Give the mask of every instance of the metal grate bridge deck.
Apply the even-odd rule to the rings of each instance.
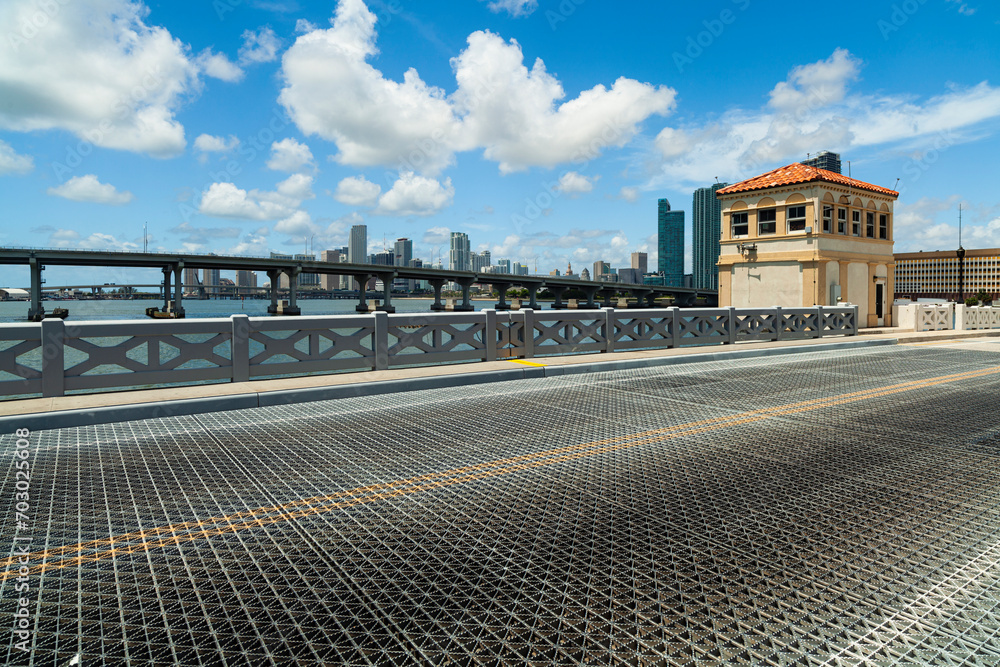
[[[1000,664],[1000,353],[1000,345],[902,347],[601,373],[31,433],[30,521],[16,532],[15,436],[1,437],[0,545],[31,537],[27,593],[15,592],[17,565],[7,558],[0,588],[0,661],[13,665],[854,665]],[[28,651],[18,650],[17,614],[28,615]]]

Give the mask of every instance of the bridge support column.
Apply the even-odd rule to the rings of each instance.
[[[172,308],[175,318],[182,318],[186,315],[183,306],[183,276],[184,262],[179,262],[172,267],[174,275],[173,287],[174,291],[174,298]]]
[[[285,315],[296,316],[301,314],[301,310],[297,305],[297,300],[298,282],[301,271],[301,267],[297,266],[293,268],[284,271],[289,278],[289,295],[288,306],[283,305],[279,308],[280,314]]]
[[[367,287],[372,275],[367,273],[358,273],[353,276],[358,286],[359,298],[359,303],[356,307],[356,312],[363,313],[369,313],[369,308],[367,302]]]
[[[395,313],[395,308],[391,304],[391,294],[392,284],[395,276],[395,272],[385,272],[377,274],[377,276],[383,283],[383,304],[375,310],[391,313]]]
[[[454,311],[473,311],[474,307],[471,303],[471,285],[475,282],[475,278],[461,278],[456,280],[461,287],[463,297],[462,304],[454,307]]]
[[[507,291],[510,287],[510,283],[494,283],[494,287],[496,287],[498,291],[498,301],[494,309],[500,311],[510,309],[510,305],[506,301],[506,295]]]
[[[554,297],[552,308],[557,310],[566,308],[562,301],[562,296],[568,287],[557,285],[547,286],[547,287]]]
[[[597,294],[601,289],[597,287],[593,287],[591,288],[584,288],[587,297],[586,308],[591,309],[596,309],[597,305],[595,299]]]
[[[173,267],[168,265],[162,268],[163,278],[162,288],[163,306],[163,311],[168,312],[172,309],[170,308],[171,294],[171,275],[173,271]]]
[[[648,307],[643,303],[652,292],[651,290],[639,289],[632,289],[628,291],[636,298],[636,303],[635,307],[637,308]]]
[[[270,285],[269,291],[270,303],[266,311],[271,314],[278,314],[278,292],[280,285],[280,279],[281,271],[274,269],[268,269],[267,273]]]
[[[647,307],[652,308],[657,308],[657,292],[651,291],[645,295],[646,303]]]
[[[44,266],[33,256],[29,258],[30,284],[30,303],[28,315],[28,320],[34,322],[41,322],[44,318],[45,314],[44,309],[41,303],[42,281],[42,273]]]
[[[429,308],[433,311],[441,311],[445,310],[445,307],[441,300],[442,296],[442,290],[445,280],[443,279],[428,279],[428,282],[432,285],[434,292],[434,301]]]
[[[536,284],[526,286],[529,292],[529,303],[528,308],[534,310],[538,309],[537,297],[537,293],[539,289],[540,285]]]
[[[617,291],[611,288],[604,287],[599,289],[604,301],[604,308],[610,308],[615,306],[612,302],[614,297]]]

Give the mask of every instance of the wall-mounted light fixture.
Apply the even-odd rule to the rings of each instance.
[[[755,252],[757,249],[756,243],[738,243],[736,247],[739,253],[745,257],[749,255],[751,252]]]

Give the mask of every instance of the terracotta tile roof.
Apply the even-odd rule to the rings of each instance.
[[[893,190],[854,179],[834,172],[797,163],[793,163],[718,190],[716,196],[765,189],[774,187],[821,181],[833,183],[896,197],[900,194]]]

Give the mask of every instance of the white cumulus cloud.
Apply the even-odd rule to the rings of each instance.
[[[535,166],[552,166],[569,161],[592,159],[608,148],[625,146],[639,130],[639,125],[653,114],[666,114],[674,108],[675,91],[621,77],[609,88],[599,84],[568,101],[561,84],[538,59],[528,68],[519,44],[482,30],[469,35],[467,48],[450,62],[457,82],[452,93],[425,83],[415,69],[406,70],[399,82],[387,77],[367,61],[377,54],[375,17],[362,0],[340,0],[330,28],[312,30],[300,36],[282,57],[283,87],[279,99],[302,132],[335,142],[339,152],[335,158],[343,164],[355,166],[382,165],[433,176],[452,163],[456,152],[480,150],[505,173]]]
[[[441,183],[437,180],[417,175],[411,172],[403,172],[391,188],[378,199],[378,207],[372,212],[377,215],[396,216],[427,216],[435,214],[452,204],[455,192],[450,178]]]
[[[362,176],[357,177],[347,177],[338,184],[333,196],[336,201],[351,206],[373,206],[377,203],[378,197],[381,192],[381,186],[367,180]]]
[[[311,176],[300,174],[295,174],[277,185],[276,191],[265,191],[257,189],[244,190],[229,182],[219,182],[211,184],[207,190],[202,193],[198,213],[215,217],[255,220],[278,220],[288,218],[297,211],[303,200],[314,198],[311,188],[313,180]]]
[[[570,171],[565,173],[561,176],[555,189],[565,194],[576,195],[593,191],[594,183],[599,177],[589,179],[575,171]]]
[[[287,138],[271,144],[271,155],[267,163],[268,168],[279,171],[292,172],[298,172],[307,167],[313,167],[314,159],[309,147],[291,138]]]
[[[134,196],[129,192],[119,192],[113,185],[100,183],[97,177],[91,173],[85,176],[75,177],[70,179],[58,187],[51,187],[46,191],[49,195],[61,197],[72,201],[98,203],[113,205],[122,205],[131,202]]]
[[[202,71],[208,76],[227,82],[238,82],[243,78],[244,74],[243,70],[234,63],[229,60],[224,54],[214,53],[207,49],[197,57],[197,62]]]
[[[239,51],[239,60],[242,65],[271,62],[277,59],[277,52],[281,44],[274,31],[270,27],[266,26],[255,32],[248,30],[243,33],[242,37],[244,42]]]
[[[146,25],[148,9],[141,3],[124,0],[95,0],[49,3],[58,10],[48,13],[46,24],[25,39],[24,30],[40,12],[38,3],[32,0],[6,0],[0,4],[0,33],[5,36],[0,58],[0,129],[22,132],[52,129],[66,130],[99,147],[125,150],[165,157],[181,153],[185,145],[184,129],[174,115],[181,103],[200,88],[200,67],[186,46],[161,27]]]
[[[877,94],[866,95],[851,91],[851,85],[858,77],[863,63],[844,49],[836,49],[829,58],[795,68],[770,91],[768,103],[759,109],[733,107],[706,123],[664,128],[654,141],[661,163],[660,174],[652,180],[655,186],[696,187],[718,179],[733,183],[788,162],[804,159],[807,153],[822,149],[844,152],[854,148],[905,143],[910,149],[940,142],[944,136],[948,145],[963,141],[963,134],[979,124],[1000,117],[1000,89],[985,82],[972,86],[951,85],[945,93],[923,100],[901,95]]]
[[[537,0],[490,0],[488,6],[491,11],[499,13],[505,11],[515,17],[527,16],[534,12],[538,6]]]
[[[9,174],[25,174],[31,171],[34,167],[33,159],[29,156],[19,154],[8,144],[0,139],[0,175]]]
[[[205,134],[201,134],[194,140],[194,148],[199,151],[206,153],[216,152],[225,153],[232,151],[239,146],[240,142],[238,138],[232,135],[227,138]]]

